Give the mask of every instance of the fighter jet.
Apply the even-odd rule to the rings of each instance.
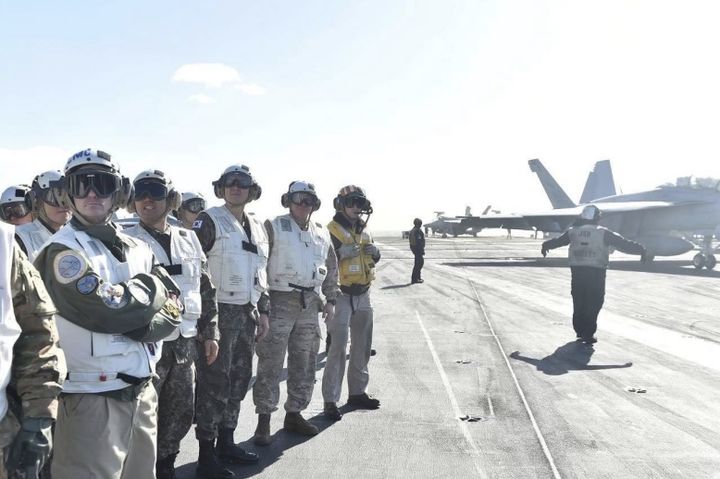
[[[683,231],[691,231],[711,237],[720,223],[720,182],[713,182],[707,179],[694,179],[687,177],[678,179],[675,184],[665,184],[652,190],[630,194],[612,195],[593,199],[585,204],[595,204],[603,213],[600,224],[644,245],[648,252],[647,259],[651,260],[656,256],[672,256],[685,253],[694,249],[694,244],[678,235]],[[538,160],[532,160],[528,163],[532,171],[539,172],[540,181],[554,193],[547,192],[555,209],[545,212],[508,215],[492,215],[465,218],[460,222],[468,227],[481,228],[503,228],[526,229],[560,233],[566,230],[577,218],[583,208],[574,204],[544,168]],[[717,262],[708,240],[707,245],[692,261],[696,268],[714,268]]]
[[[462,234],[470,234],[474,236],[483,229],[462,225],[462,219],[472,217],[471,208],[467,205],[464,216],[449,217],[444,215],[444,211],[435,211],[436,219],[429,223],[422,225],[425,229],[426,235],[430,230],[433,235],[440,233],[444,239],[449,234],[455,237]],[[483,216],[490,210],[490,204],[484,211]]]

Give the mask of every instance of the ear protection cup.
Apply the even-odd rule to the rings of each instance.
[[[338,196],[333,199],[333,206],[336,211],[341,211],[343,208],[343,204],[342,197]]]
[[[167,201],[167,206],[169,211],[175,211],[179,209],[182,203],[182,198],[180,193],[176,190],[172,190],[168,196]]]
[[[215,196],[219,199],[223,199],[221,183],[221,182],[223,178],[221,175],[221,178],[217,180],[212,182],[213,189]]]
[[[249,201],[253,201],[259,199],[262,193],[262,188],[256,183],[250,188],[249,195]]]
[[[287,192],[281,195],[281,205],[285,208],[289,208],[289,200]]]

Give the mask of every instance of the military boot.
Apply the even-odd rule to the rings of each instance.
[[[158,459],[156,463],[156,475],[157,479],[176,479],[174,463],[177,455],[176,453],[161,459]]]
[[[257,454],[245,450],[234,442],[233,434],[234,430],[230,428],[220,428],[217,444],[217,454],[219,459],[225,463],[236,464],[253,464],[257,463],[259,459]]]
[[[196,477],[204,479],[232,479],[236,477],[234,473],[220,464],[216,455],[213,440],[199,440],[199,454],[198,463],[196,471]]]
[[[318,435],[319,431],[317,427],[305,420],[299,412],[287,412],[284,421],[284,427],[287,431],[294,432],[301,435],[308,436]]]
[[[355,395],[350,395],[348,399],[347,404],[355,408],[360,409],[378,409],[380,406],[380,401],[367,395],[366,393],[362,393]]]
[[[257,427],[254,434],[253,441],[256,445],[265,446],[269,445],[272,441],[272,438],[270,434],[270,414],[259,414]]]
[[[342,419],[342,415],[339,410],[335,402],[324,402],[324,408],[323,412],[325,416],[329,419],[334,421],[338,421]]]

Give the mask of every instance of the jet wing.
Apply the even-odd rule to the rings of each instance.
[[[462,224],[470,228],[503,228],[547,231],[548,232],[561,232],[567,229],[580,214],[587,204],[569,208],[560,208],[544,212],[521,214],[499,215],[490,215],[463,217]],[[636,202],[595,202],[589,203],[598,207],[602,212],[604,216],[611,216],[618,214],[656,209],[662,209],[699,204],[703,204],[705,202],[674,202],[652,201],[638,201]]]

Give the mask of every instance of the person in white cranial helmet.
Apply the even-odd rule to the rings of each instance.
[[[34,218],[32,222],[16,227],[16,240],[23,251],[27,254],[30,261],[32,262],[41,248],[53,234],[69,221],[72,215],[70,209],[60,204],[59,196],[62,189],[62,174],[57,170],[49,170],[34,177],[28,197],[30,201],[31,210]]]
[[[232,477],[230,471],[221,467],[219,461],[241,464],[253,464],[258,462],[258,455],[242,448],[234,442],[234,431],[237,426],[241,403],[245,396],[252,376],[252,365],[256,342],[261,340],[267,334],[270,308],[266,270],[269,251],[267,232],[262,222],[246,210],[247,205],[261,197],[262,189],[246,165],[230,165],[213,184],[215,196],[224,201],[224,205],[209,208],[200,213],[192,226],[208,259],[210,274],[217,291],[220,337],[219,359],[209,366],[199,361],[196,415],[196,436],[199,442],[198,477]]]
[[[4,190],[0,197],[0,219],[5,222],[17,226],[31,222],[33,218],[31,214],[32,210],[29,197],[30,188],[26,185],[12,185]]]
[[[602,216],[601,210],[595,205],[586,205],[575,222],[562,236],[543,242],[540,253],[545,257],[550,249],[569,245],[568,257],[571,270],[571,293],[573,300],[573,325],[577,340],[589,345],[596,343],[597,318],[604,302],[606,274],[611,248],[630,254],[640,255],[643,260],[646,254],[645,248],[638,243],[626,239],[620,235],[598,224]]]
[[[140,220],[138,224],[123,231],[128,235],[143,241],[149,245],[155,257],[175,280],[180,288],[184,308],[180,328],[164,340],[161,357],[156,367],[156,378],[152,381],[159,396],[156,475],[157,479],[175,479],[175,459],[180,450],[180,443],[192,426],[194,411],[195,362],[211,364],[217,359],[218,350],[217,307],[215,290],[209,278],[205,256],[194,232],[168,223],[168,214],[180,206],[181,197],[168,176],[160,170],[146,170],[137,175],[133,183],[134,197],[128,206],[129,211],[137,214]]]
[[[180,207],[174,212],[175,216],[181,223],[183,227],[190,229],[200,213],[206,209],[206,202],[204,197],[201,193],[195,192],[182,192],[182,199]]]
[[[56,318],[59,335],[66,358],[68,370],[63,387],[56,426],[52,476],[58,479],[86,477],[118,478],[155,477],[157,415],[157,396],[151,382],[161,350],[161,341],[176,330],[181,321],[180,289],[164,269],[157,264],[148,245],[117,230],[110,220],[114,210],[126,206],[133,188],[109,154],[99,150],[87,149],[74,154],[67,162],[58,203],[74,212],[72,219],[54,235],[38,254],[35,264],[59,313]]]
[[[320,331],[318,312],[328,321],[332,321],[337,296],[339,292],[337,280],[337,260],[327,228],[311,220],[311,215],[322,206],[313,184],[306,181],[293,181],[281,198],[281,204],[289,212],[266,222],[265,227],[268,233],[270,248],[268,267],[271,309],[268,334],[257,346],[258,365],[253,395],[258,421],[253,441],[259,445],[270,445],[270,416],[278,407],[280,378],[287,353],[287,382],[288,398],[284,405],[285,412],[284,430],[310,437],[318,433],[318,428],[303,418],[301,412],[307,408],[312,397],[315,379],[315,367],[319,345]]]

